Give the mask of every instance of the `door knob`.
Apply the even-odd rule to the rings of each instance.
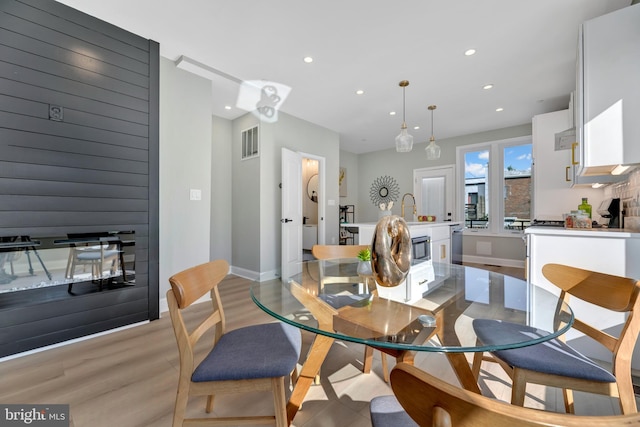
[[[284,218],[285,219],[281,219],[281,223],[286,223],[294,221],[292,219]]]

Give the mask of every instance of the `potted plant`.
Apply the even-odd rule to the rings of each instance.
[[[369,248],[359,250],[358,256],[357,256],[359,260],[357,270],[358,274],[365,275],[372,275],[371,262],[370,264],[371,258],[371,252]]]

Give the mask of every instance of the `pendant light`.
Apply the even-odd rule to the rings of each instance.
[[[433,111],[437,108],[436,105],[431,105],[427,107],[431,112],[431,130],[432,130],[430,139],[429,143],[425,149],[427,156],[427,160],[431,160],[440,159],[441,149],[435,142],[435,138],[433,134]]]
[[[405,80],[399,82],[399,86],[403,88],[403,121],[401,127],[401,131],[399,135],[395,137],[396,152],[409,152],[412,150],[413,142],[413,136],[407,132],[407,126],[405,120],[405,88],[409,85],[409,81]]]

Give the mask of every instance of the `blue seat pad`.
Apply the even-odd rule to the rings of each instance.
[[[601,382],[616,383],[616,378],[607,370],[603,368],[562,341],[556,339],[529,346],[515,349],[494,351],[494,355],[513,367],[550,374]],[[472,323],[475,332],[479,340],[486,345],[493,345],[512,340],[523,340],[522,336],[531,337],[537,337],[550,334],[548,332],[528,326],[495,320],[485,319],[474,319]]]
[[[198,382],[266,378],[288,376],[292,371],[299,359],[301,346],[301,335],[300,330],[290,325],[280,322],[254,325],[230,331],[224,334],[212,350],[193,372],[192,381]]]
[[[380,396],[372,399],[370,403],[370,412],[371,422],[373,427],[417,427],[418,425],[405,411],[400,404],[395,396]]]

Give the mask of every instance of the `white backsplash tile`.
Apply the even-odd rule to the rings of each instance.
[[[606,197],[621,198],[621,203],[625,213],[625,228],[629,228],[640,231],[640,169],[637,169],[629,174],[627,180],[610,186],[605,190]]]

